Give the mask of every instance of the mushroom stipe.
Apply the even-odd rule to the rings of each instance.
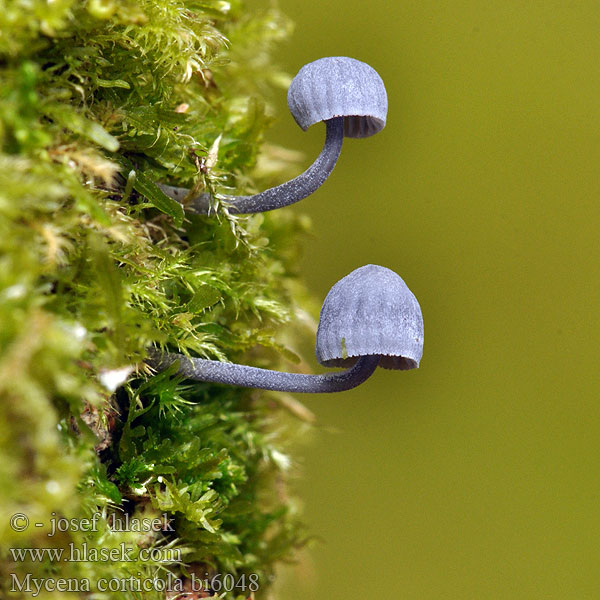
[[[283,391],[293,393],[323,393],[343,391],[356,387],[366,380],[375,370],[379,361],[379,356],[370,356],[362,357],[349,369],[336,373],[320,375],[299,374],[282,372],[236,364],[196,358],[189,358],[176,354],[157,355],[150,362],[155,368],[164,369],[178,361],[178,374],[190,379],[207,382],[217,383],[275,391]]]
[[[322,185],[334,168],[342,148],[344,125],[343,118],[339,117],[326,121],[326,139],[323,149],[311,166],[300,175],[293,179],[280,185],[257,194],[249,196],[226,197],[229,212],[233,214],[248,214],[264,212],[290,205],[303,199],[310,195]],[[198,214],[209,214],[211,209],[211,196],[205,193],[192,198],[186,205],[186,209],[190,212]],[[188,189],[159,184],[159,188],[167,195],[181,203],[189,193]]]

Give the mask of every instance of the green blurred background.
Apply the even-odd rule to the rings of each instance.
[[[536,598],[577,599],[600,598],[600,406],[598,358],[600,143],[600,9],[598,2],[515,1],[323,2],[280,0],[279,6],[296,24],[294,36],[278,53],[279,63],[292,74],[303,64],[323,56],[346,55],[368,62],[383,76],[389,95],[388,124],[381,134],[365,140],[347,140],[334,174],[318,193],[292,209],[311,215],[316,235],[307,247],[302,269],[313,292],[321,299],[335,281],[362,264],[375,263],[397,270],[419,299],[425,320],[425,351],[420,370],[407,373],[380,371],[362,387],[342,395],[301,398],[318,415],[319,429],[311,445],[301,449],[303,477],[296,482],[311,531],[322,539],[289,577],[279,598],[292,600],[368,598],[436,599],[441,598]],[[318,125],[304,134],[292,121],[282,92],[270,141],[305,152],[307,166],[320,150],[325,129]]]

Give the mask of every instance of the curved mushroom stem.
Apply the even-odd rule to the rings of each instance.
[[[318,189],[325,181],[332,171],[340,154],[344,135],[344,117],[336,117],[326,121],[326,137],[323,149],[311,166],[300,175],[293,179],[280,185],[251,196],[228,196],[224,199],[230,203],[229,213],[246,214],[269,211],[292,204],[308,196]],[[199,214],[210,214],[210,194],[202,194],[190,200],[189,207],[190,211]],[[189,189],[170,186],[163,184],[156,184],[167,195],[181,203],[188,194]]]
[[[221,383],[243,387],[250,387],[259,389],[297,393],[325,393],[343,391],[356,387],[367,379],[375,370],[379,362],[380,355],[372,355],[359,357],[355,365],[346,370],[334,373],[319,375],[298,374],[275,371],[231,363],[195,358],[190,358],[174,353],[162,354],[153,350],[148,363],[155,368],[164,369],[176,362],[180,363],[178,373],[190,379],[207,382]]]

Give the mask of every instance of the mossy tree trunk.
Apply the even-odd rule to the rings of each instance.
[[[220,194],[252,192],[259,185],[251,179],[269,118],[266,101],[270,88],[288,80],[271,65],[271,46],[286,35],[290,26],[276,10],[251,16],[240,2],[144,0],[32,0],[0,2],[0,400],[0,596],[31,597],[24,584],[43,581],[39,598],[74,598],[56,582],[64,580],[85,599],[105,580],[103,598],[166,598],[163,582],[190,587],[191,577],[219,576],[221,594],[234,581],[240,585],[227,598],[266,597],[276,561],[289,555],[300,536],[298,521],[285,490],[287,412],[282,397],[210,384],[187,384],[167,373],[154,375],[142,365],[151,344],[207,358],[237,360],[271,368],[292,354],[274,333],[291,320],[302,286],[295,278],[298,240],[304,232],[303,222],[284,211],[248,217],[230,216]],[[159,191],[153,181],[208,190],[216,196],[213,216],[191,216]],[[136,531],[136,519],[161,517],[169,519],[156,531]],[[26,555],[24,548],[52,548],[65,554]],[[128,553],[114,560],[99,551],[125,548]]]

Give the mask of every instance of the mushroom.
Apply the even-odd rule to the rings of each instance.
[[[336,283],[329,292],[322,306],[316,341],[316,357],[323,366],[344,366],[346,370],[330,374],[313,375],[288,373],[198,358],[189,358],[179,354],[152,351],[148,362],[155,368],[164,369],[177,362],[178,373],[189,379],[278,391],[313,393],[336,392],[353,388],[365,381],[379,365],[385,368],[406,370],[418,367],[422,355],[423,339],[423,320],[418,302],[401,277],[391,270],[377,265],[367,265],[357,269]]]
[[[320,121],[324,121],[326,126],[326,137],[323,149],[312,165],[298,177],[252,196],[226,196],[230,212],[244,214],[263,212],[290,205],[310,195],[322,185],[332,171],[339,156],[344,136],[357,138],[370,136],[380,131],[385,126],[387,111],[387,95],[383,82],[377,72],[367,64],[352,58],[344,57],[325,57],[303,66],[292,81],[288,91],[288,105],[293,117],[303,130]],[[193,198],[189,204],[191,212],[208,215],[211,206],[210,195],[205,193]],[[163,192],[180,203],[189,193],[189,189],[157,184]]]

